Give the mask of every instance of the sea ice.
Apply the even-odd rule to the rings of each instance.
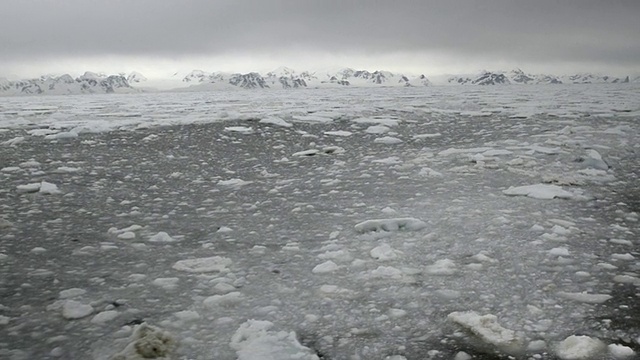
[[[142,323],[134,328],[133,333],[129,339],[129,342],[123,350],[113,356],[110,360],[143,360],[147,359],[166,360],[172,359],[172,354],[178,344],[171,334],[159,328]]]
[[[559,186],[555,185],[541,184],[536,184],[534,185],[523,186],[515,187],[511,187],[508,189],[502,191],[504,195],[517,196],[525,196],[537,199],[555,199],[553,198],[570,199],[574,197],[573,194],[563,189]]]
[[[592,360],[601,359],[606,350],[606,345],[598,339],[587,336],[579,336],[573,335],[568,337],[557,345],[555,349],[556,354],[560,359],[567,360]]]
[[[294,332],[276,331],[272,330],[274,324],[268,321],[248,320],[239,327],[233,335],[231,339],[230,346],[235,350],[239,360],[320,360],[313,351],[299,343]]]
[[[398,231],[402,230],[415,231],[423,229],[427,226],[425,222],[414,218],[391,218],[387,219],[373,219],[362,222],[355,225],[355,231],[362,233],[384,231]]]
[[[62,312],[63,317],[67,319],[72,320],[83,318],[91,314],[94,310],[91,305],[81,303],[77,301],[71,300],[66,300],[63,305]]]
[[[480,315],[473,311],[467,311],[465,312],[456,312],[450,313],[447,317],[449,320],[457,324],[484,343],[493,346],[500,351],[510,355],[519,355],[525,350],[525,340],[514,331],[503,327],[499,324],[495,315]]]
[[[177,261],[172,267],[176,270],[194,273],[219,272],[225,272],[228,270],[227,267],[232,264],[232,260],[228,258],[217,256],[202,258],[189,259]]]

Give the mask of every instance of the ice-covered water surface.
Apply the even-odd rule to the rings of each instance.
[[[638,353],[640,266],[638,248],[638,150],[640,89],[632,85],[483,88],[372,89],[59,97],[1,99],[0,108],[0,355],[11,359],[132,357],[139,348],[147,357],[189,359],[313,359],[453,358],[484,353],[543,358],[582,358],[585,347],[591,357],[633,358]],[[159,328],[134,327],[142,321]]]

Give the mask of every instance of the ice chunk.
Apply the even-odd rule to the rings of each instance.
[[[390,128],[386,126],[382,125],[372,125],[374,126],[369,126],[365,131],[366,133],[373,134],[382,134],[386,133],[390,131]]]
[[[71,300],[67,300],[64,304],[62,310],[63,310],[62,314],[65,319],[73,320],[83,318],[91,314],[94,310],[91,305],[81,303],[77,301]]]
[[[587,336],[579,336],[573,335],[568,337],[557,345],[555,350],[558,357],[564,360],[580,360],[601,359],[605,351],[606,347],[604,343],[598,339]]]
[[[401,139],[393,137],[387,136],[383,137],[374,139],[374,143],[391,145],[398,144],[403,142]]]
[[[157,278],[151,283],[154,285],[162,288],[166,290],[172,290],[176,288],[178,286],[179,278],[175,277],[170,277],[172,278]]]
[[[393,249],[389,244],[383,244],[376,247],[369,252],[372,258],[383,261],[397,259],[399,251]]]
[[[110,321],[116,318],[119,314],[117,311],[113,310],[107,310],[109,311],[104,311],[97,314],[91,319],[91,323],[98,324],[102,324]]]
[[[315,266],[311,271],[315,274],[320,274],[329,273],[337,270],[338,269],[338,265],[332,261],[330,260]]]
[[[456,265],[452,260],[448,259],[440,259],[442,260],[437,260],[434,264],[426,267],[426,273],[432,275],[453,275],[458,271]]]
[[[270,116],[260,120],[259,123],[268,124],[284,127],[292,127],[293,125],[280,118],[272,116]]]
[[[327,131],[323,133],[326,135],[330,135],[343,137],[347,137],[352,135],[352,132],[340,130],[336,130],[338,131]]]
[[[572,300],[585,303],[598,304],[602,303],[612,298],[612,295],[602,294],[575,293],[567,292],[558,292],[558,296],[559,296],[565,299]]]
[[[299,343],[294,332],[276,331],[272,330],[274,324],[268,321],[248,320],[240,326],[231,339],[230,345],[236,352],[238,360],[320,360],[313,351]]]
[[[132,335],[129,339],[129,342],[123,350],[112,357],[111,360],[142,360],[146,359],[169,360],[172,358],[172,354],[177,344],[172,335],[158,328],[143,323],[135,327]]]
[[[25,137],[19,136],[21,137],[16,137],[3,142],[0,144],[7,146],[13,146],[15,147],[16,145],[25,141]]]
[[[493,346],[500,351],[510,355],[517,355],[522,353],[525,348],[525,342],[523,338],[514,331],[503,327],[497,322],[497,317],[491,314],[481,315],[473,311],[468,311],[464,312],[456,312],[450,313],[447,317],[449,320],[457,324],[484,343]]]
[[[372,278],[387,278],[398,279],[402,278],[403,273],[402,272],[402,271],[394,267],[390,266],[380,266],[376,269],[372,270],[370,274]]]
[[[41,183],[31,183],[29,184],[21,185],[17,185],[16,190],[20,193],[34,193],[39,191],[41,186]]]
[[[176,262],[173,266],[174,270],[184,271],[194,273],[219,272],[225,272],[229,269],[226,267],[232,264],[232,260],[228,258],[217,256],[212,257],[181,260]]]
[[[253,133],[253,129],[249,127],[239,126],[233,126],[229,127],[225,127],[224,129],[225,131],[236,132],[247,134]]]
[[[523,186],[515,187],[509,187],[509,189],[503,190],[503,194],[513,196],[525,196],[538,199],[552,199],[557,198],[566,199],[570,199],[575,196],[571,193],[562,189],[562,187],[556,185],[540,184],[536,184],[532,185]]]
[[[615,344],[609,344],[608,347],[609,354],[615,359],[629,359],[633,358],[636,354],[634,350],[631,348],[623,345]]]
[[[86,293],[86,290],[78,288],[72,288],[60,291],[59,296],[60,299],[66,299],[76,297],[82,295]]]
[[[233,178],[235,179],[224,180],[220,180],[217,184],[217,185],[225,187],[236,188],[250,184],[253,181],[246,181],[241,179]]]
[[[420,220],[413,218],[390,218],[388,219],[375,219],[362,222],[355,225],[355,230],[361,233],[365,233],[375,231],[396,231],[403,230],[416,231],[426,227],[426,223]]]
[[[165,243],[176,242],[177,240],[173,238],[168,234],[165,232],[158,232],[158,233],[152,236],[147,240],[150,242],[161,243]]]
[[[40,187],[39,192],[43,194],[59,194],[62,192],[58,189],[57,185],[44,181],[42,181],[40,185]]]
[[[234,306],[238,304],[243,300],[244,296],[239,292],[231,292],[224,295],[215,295],[208,297],[203,301],[203,306],[211,308],[223,306],[224,307],[229,307]]]

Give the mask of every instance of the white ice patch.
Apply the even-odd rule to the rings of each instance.
[[[175,270],[188,272],[193,273],[222,272],[226,272],[228,271],[227,267],[232,264],[232,260],[228,258],[217,256],[212,257],[181,260],[176,262],[173,266]]]
[[[226,131],[243,133],[244,134],[249,134],[253,133],[253,129],[249,127],[237,126],[233,126],[231,127],[225,127],[224,130]]]
[[[365,128],[365,133],[374,134],[382,134],[386,133],[390,131],[390,128],[386,126],[382,125],[372,125],[374,126],[369,126],[366,130]]]
[[[330,260],[327,261],[315,266],[312,270],[312,273],[317,274],[323,274],[333,272],[337,270],[338,270],[339,266],[334,262]]]
[[[271,117],[267,117],[260,120],[259,123],[268,124],[284,127],[288,128],[294,126],[290,123],[289,123],[282,119],[277,117],[269,116]]]
[[[225,307],[232,307],[239,304],[243,301],[244,297],[241,292],[232,292],[222,295],[216,295],[210,296],[203,300],[203,305],[208,308]]]
[[[373,219],[362,222],[355,225],[355,230],[360,233],[384,231],[399,231],[403,230],[410,231],[416,231],[424,228],[428,225],[420,220],[413,218],[390,218],[388,219]]]
[[[158,243],[167,243],[176,242],[177,240],[171,237],[168,233],[164,232],[158,232],[158,233],[152,236],[148,239],[149,242]]]
[[[60,194],[61,192],[56,185],[45,181],[38,183],[34,183],[23,185],[18,185],[16,188],[19,193],[30,193],[39,192],[43,194]]]
[[[511,355],[517,355],[522,353],[525,348],[525,343],[524,338],[512,330],[504,328],[499,324],[495,315],[480,315],[472,310],[465,312],[456,312],[450,313],[447,317],[449,320],[457,324],[484,343],[494,346],[498,350]]]
[[[402,278],[403,274],[402,271],[394,267],[390,266],[379,266],[379,267],[375,269],[370,272],[370,277],[373,278],[387,278],[398,279]]]
[[[77,297],[82,295],[86,293],[86,290],[78,288],[72,288],[60,291],[59,296],[60,299],[67,299]]]
[[[612,298],[612,295],[602,294],[576,293],[566,292],[558,292],[558,296],[562,298],[579,302],[594,304],[599,304],[603,303]]]
[[[25,137],[19,136],[21,137],[16,137],[3,142],[0,144],[7,146],[12,146],[14,147],[19,144],[25,141]]]
[[[421,169],[418,174],[418,175],[426,177],[441,177],[444,175],[443,174],[430,168],[426,167],[425,168],[421,168]]]
[[[135,327],[127,345],[122,351],[109,358],[111,360],[142,360],[146,359],[169,360],[173,358],[172,354],[177,345],[172,335],[158,328],[143,323]]]
[[[357,118],[352,120],[353,122],[361,124],[377,124],[386,126],[390,127],[392,126],[396,126],[399,124],[399,120],[387,118]]]
[[[235,179],[222,180],[218,181],[217,185],[219,186],[233,188],[239,188],[241,187],[252,183],[252,181],[246,181],[241,179],[233,178]]]
[[[564,360],[590,360],[601,359],[606,349],[606,345],[598,339],[587,336],[579,336],[573,335],[568,337],[557,345],[555,350],[558,357]]]
[[[556,185],[540,184],[536,184],[532,185],[523,186],[515,187],[511,187],[508,189],[502,191],[504,195],[515,196],[525,196],[537,199],[552,199],[556,198],[567,199],[575,198],[574,194],[573,194],[565,190],[561,187]]]
[[[81,303],[77,301],[71,300],[66,300],[62,308],[62,316],[66,319],[73,320],[83,318],[92,314],[94,310],[91,305]]]
[[[434,264],[425,267],[425,271],[427,274],[434,275],[454,275],[458,270],[456,264],[452,260],[448,259],[437,260]]]
[[[382,244],[370,250],[370,256],[375,259],[382,261],[393,260],[398,258],[399,254],[403,254],[401,252],[393,249],[390,245],[386,244]]]
[[[612,344],[608,345],[608,351],[611,356],[615,359],[629,359],[633,358],[636,354],[634,350],[631,348],[623,345],[615,344]]]
[[[272,330],[274,324],[268,321],[248,320],[240,326],[231,339],[230,345],[236,352],[238,360],[319,360],[318,356],[313,353],[310,349],[300,344],[296,337],[295,332],[276,331]]]
[[[176,288],[177,288],[180,279],[176,277],[173,277],[169,278],[159,278],[155,279],[152,283],[154,285],[162,288],[166,290],[172,290]]]
[[[91,323],[98,324],[103,324],[107,322],[111,321],[118,317],[119,313],[117,311],[113,310],[106,310],[108,311],[104,311],[97,314],[91,319]]]
[[[381,144],[391,145],[398,144],[404,142],[400,139],[395,137],[386,136],[384,137],[374,139],[374,143]]]
[[[348,131],[338,130],[336,131],[325,131],[324,134],[327,135],[343,137],[348,137],[352,135],[353,133]]]
[[[445,156],[461,154],[474,153],[480,153],[485,152],[494,149],[490,147],[477,147],[479,148],[460,149],[454,148],[450,148],[439,152],[437,156]]]

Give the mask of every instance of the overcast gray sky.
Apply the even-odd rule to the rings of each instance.
[[[341,66],[432,74],[476,71],[482,68],[503,69],[518,66],[533,72],[557,72],[596,71],[619,74],[640,72],[640,0],[398,0],[392,1],[306,0],[0,0],[0,76],[34,76],[45,73],[69,72],[73,75],[87,70],[113,72],[137,70],[148,76],[158,76],[196,68],[208,71],[265,71],[283,65],[299,70]]]

